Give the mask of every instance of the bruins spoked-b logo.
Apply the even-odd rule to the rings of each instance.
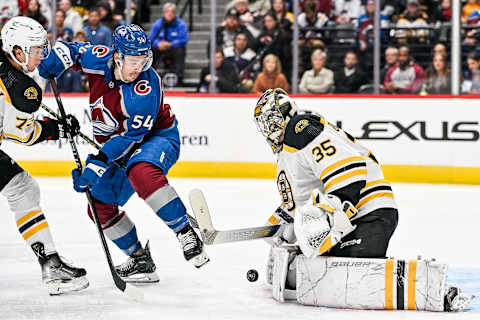
[[[38,93],[36,88],[34,87],[29,87],[25,90],[24,95],[28,100],[37,100],[38,98]]]
[[[277,180],[277,187],[282,198],[283,205],[287,208],[288,211],[291,211],[295,209],[295,202],[293,198],[292,190],[291,189],[291,185],[288,180],[285,171],[282,170],[278,175]]]

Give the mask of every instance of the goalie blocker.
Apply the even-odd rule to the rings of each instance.
[[[273,280],[272,287],[273,297],[278,301],[282,302],[289,299],[295,299],[301,304],[315,306],[356,309],[413,310],[436,311],[458,311],[464,309],[474,297],[463,293],[457,288],[449,287],[446,283],[448,265],[434,261],[420,260],[374,259],[318,256],[313,259],[284,247],[272,248],[274,261],[273,266]]]

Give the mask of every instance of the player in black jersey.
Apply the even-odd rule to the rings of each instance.
[[[34,113],[39,109],[42,99],[42,89],[32,78],[41,60],[49,54],[49,45],[46,32],[40,24],[34,20],[26,17],[14,17],[3,26],[1,33],[2,40],[0,54],[0,142],[10,141],[28,146],[47,140],[57,140],[61,138],[66,138],[66,129],[73,136],[77,134],[79,129],[79,122],[71,115],[67,116],[66,123],[49,118],[42,120],[34,120]],[[4,151],[0,150],[0,192],[8,201],[10,209],[14,214],[17,226],[25,241],[30,245],[38,259],[42,270],[42,279],[51,295],[56,295],[71,291],[84,289],[89,286],[85,269],[72,266],[61,259],[56,250],[49,227],[44,214],[40,206],[40,190],[37,182],[10,157]]]

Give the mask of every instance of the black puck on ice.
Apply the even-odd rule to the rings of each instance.
[[[250,282],[254,282],[258,280],[258,271],[254,269],[251,269],[247,271],[247,280]]]

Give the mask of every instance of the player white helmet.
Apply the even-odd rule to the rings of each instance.
[[[278,153],[282,149],[282,145],[285,128],[290,120],[297,112],[297,108],[295,103],[284,90],[280,88],[266,90],[257,102],[254,113],[254,119],[258,130],[266,138],[274,153]]]
[[[12,59],[21,66],[24,72],[29,72],[27,66],[30,52],[32,47],[39,47],[43,49],[42,54],[44,59],[49,56],[50,48],[50,44],[47,38],[47,33],[43,27],[36,21],[27,17],[19,16],[11,19],[4,25],[1,31],[2,45],[2,50],[9,54]],[[26,60],[24,63],[17,60],[13,51],[14,47],[19,47],[25,54]]]

